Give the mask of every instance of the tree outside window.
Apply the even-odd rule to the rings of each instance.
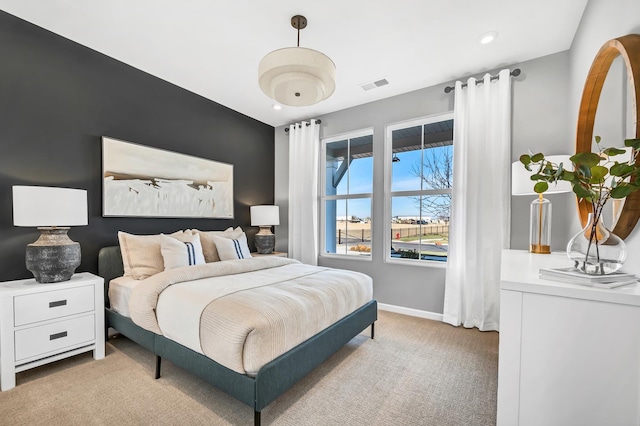
[[[391,168],[389,197],[390,211],[389,235],[391,248],[388,258],[395,259],[410,259],[420,261],[447,261],[451,200],[451,192],[453,185],[453,124],[452,113],[387,127],[387,140],[391,153],[389,164]]]

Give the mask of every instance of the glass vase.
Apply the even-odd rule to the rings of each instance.
[[[586,226],[581,231],[571,238],[567,246],[567,254],[576,269],[587,274],[598,275],[609,274],[615,272],[621,268],[626,258],[626,247],[624,241],[607,229],[603,222],[601,211],[597,211],[594,213],[589,213]]]

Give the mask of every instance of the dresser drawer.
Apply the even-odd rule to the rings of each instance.
[[[19,326],[80,313],[94,311],[94,286],[83,286],[68,289],[42,292],[41,293],[18,296],[14,298],[14,316],[15,326]]]
[[[95,322],[94,313],[84,316],[42,325],[20,330],[15,332],[15,359],[17,363],[21,360],[35,357],[66,348],[70,348],[85,343],[90,343],[95,340]]]

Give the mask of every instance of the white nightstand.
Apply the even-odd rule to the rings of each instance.
[[[0,283],[0,389],[5,391],[15,387],[15,374],[22,371],[84,352],[93,351],[93,357],[97,360],[105,357],[104,321],[104,301],[103,278],[87,273],[76,273],[69,281],[44,284],[38,283],[33,279],[19,280]]]
[[[252,252],[251,255],[253,257],[273,256],[278,257],[287,257],[288,253],[284,252],[274,252],[266,254],[261,254],[256,252]]]

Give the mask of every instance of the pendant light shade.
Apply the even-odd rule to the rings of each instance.
[[[292,26],[298,30],[298,47],[283,48],[271,52],[262,59],[259,65],[259,86],[266,95],[282,104],[290,106],[307,106],[315,104],[331,96],[335,89],[335,80],[336,70],[335,65],[329,57],[318,51],[299,47],[299,31],[306,27],[306,18],[296,14],[291,20]]]

